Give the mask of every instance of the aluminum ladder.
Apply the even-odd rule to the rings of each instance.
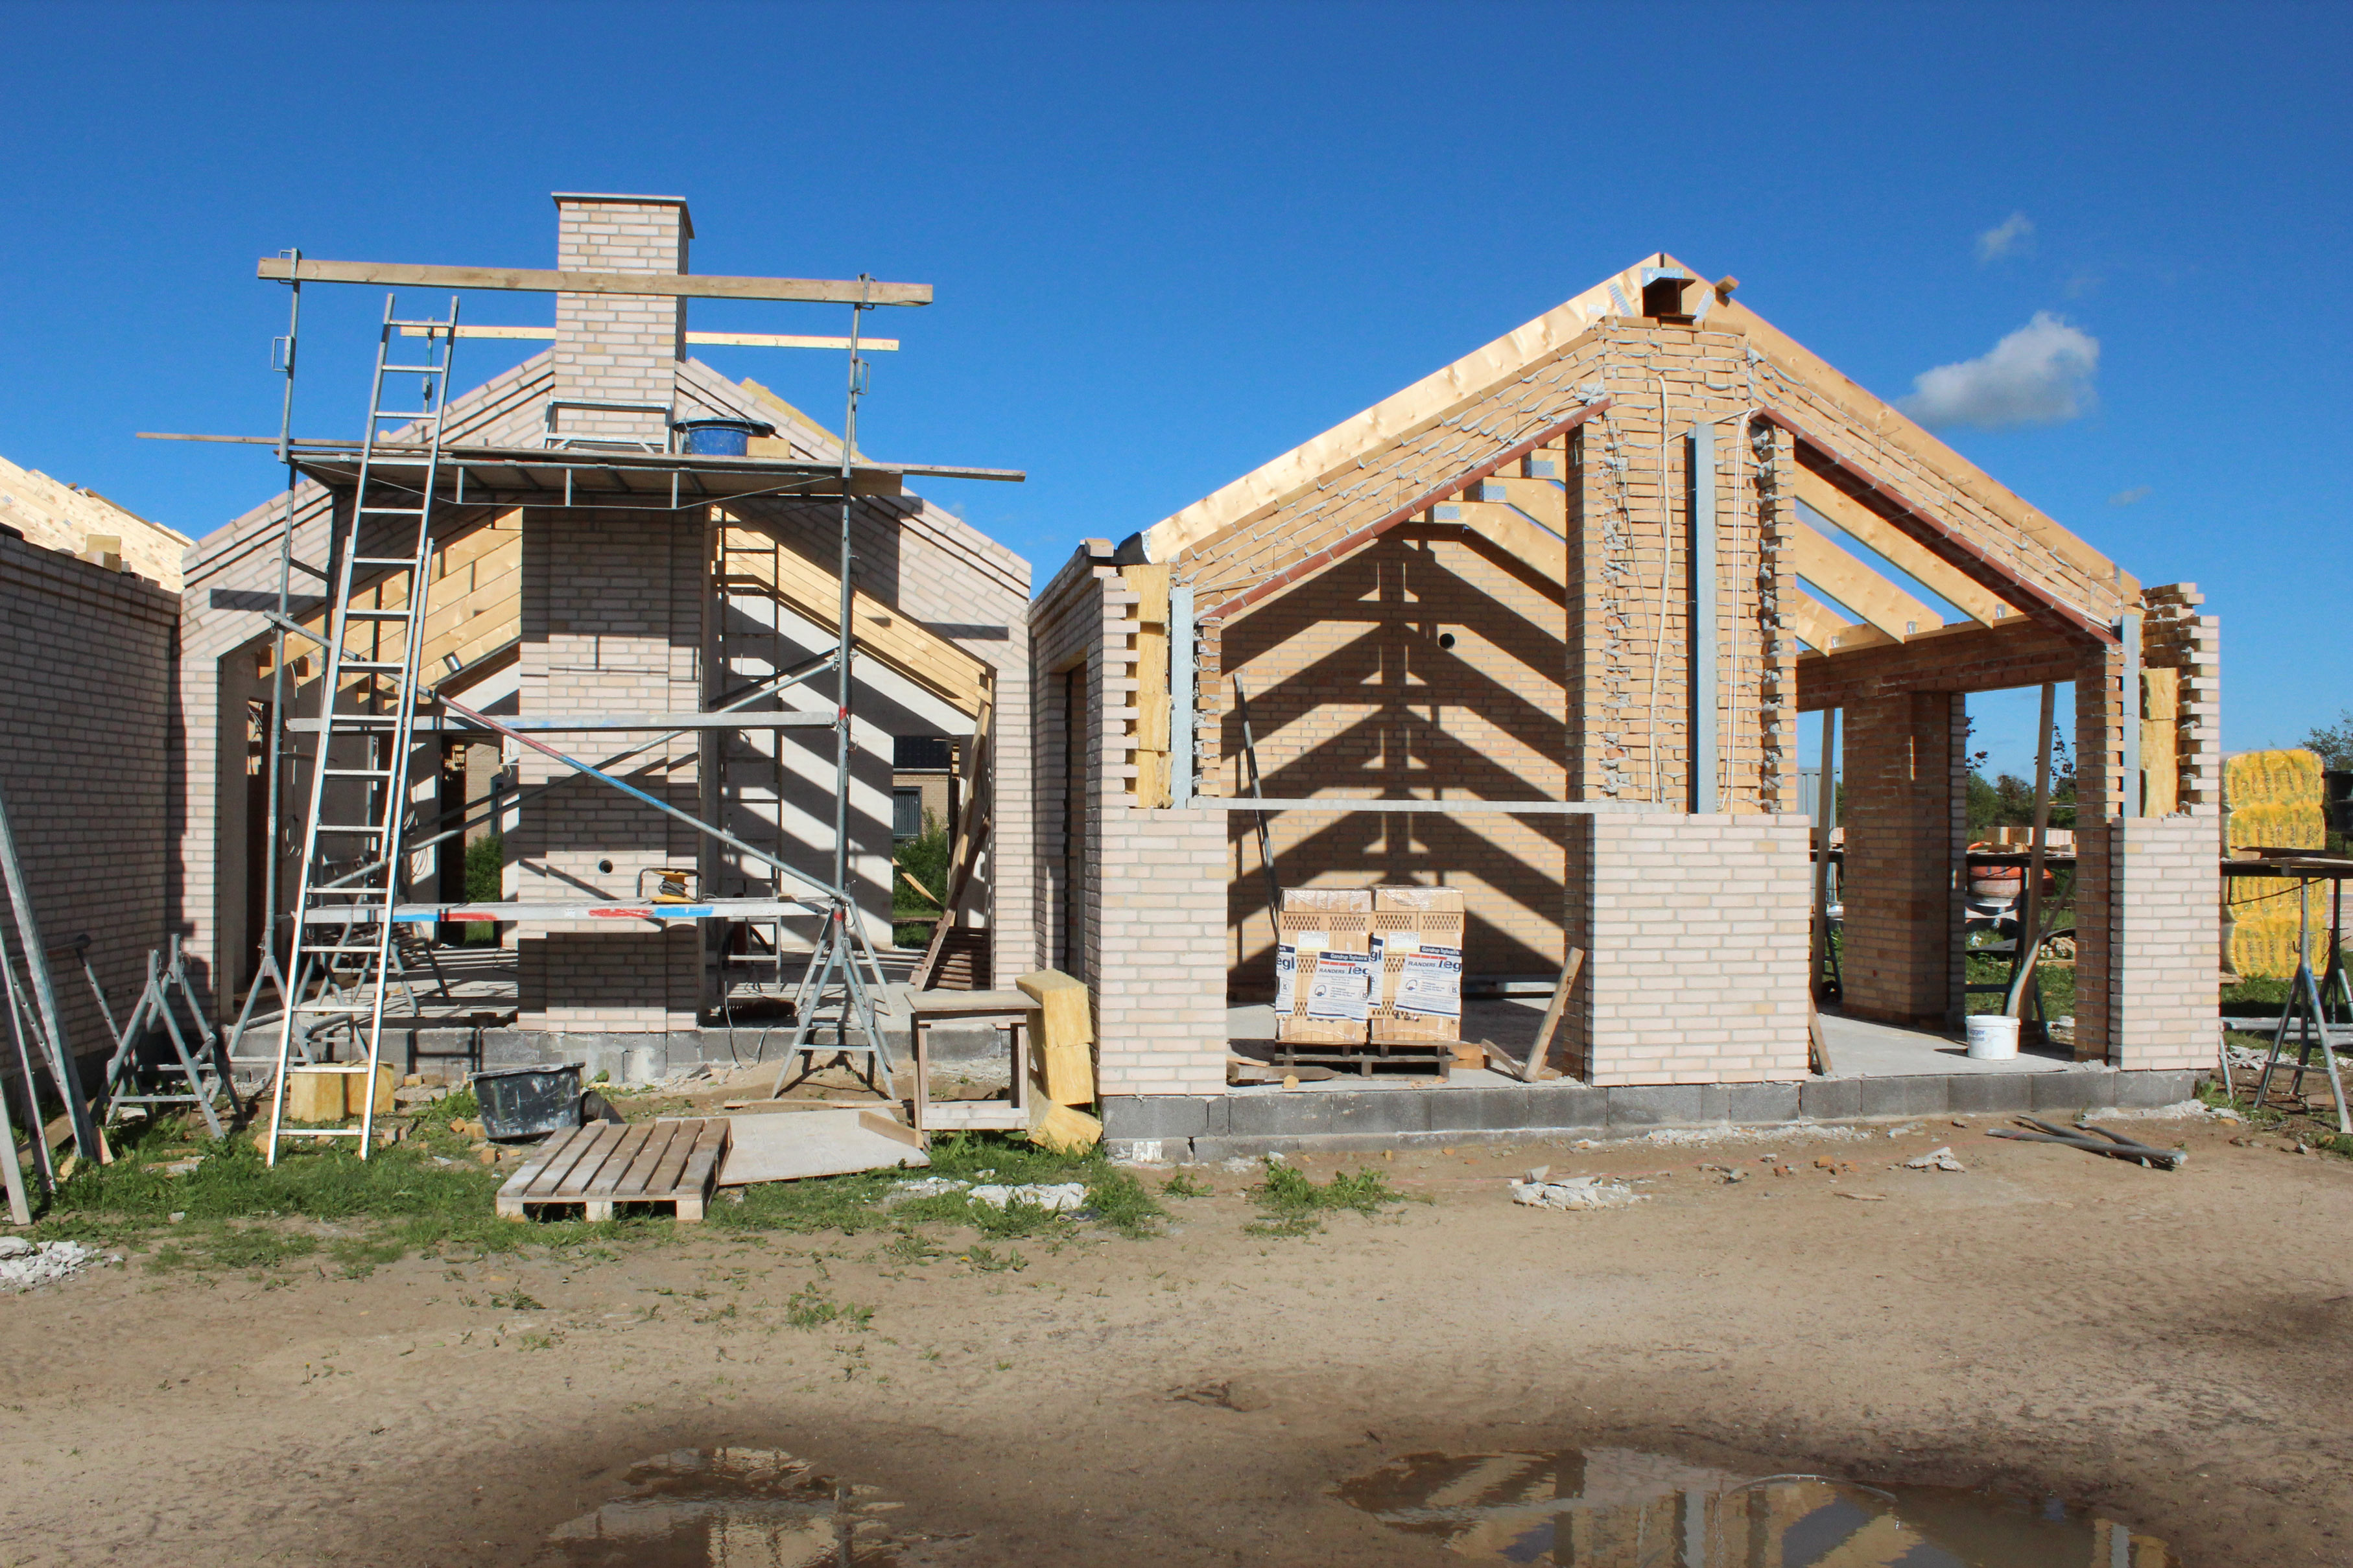
[[[431,528],[459,310],[453,295],[447,321],[403,321],[387,295],[356,484],[349,510],[332,520],[328,627],[321,692],[322,722],[312,763],[296,898],[293,986],[279,1038],[266,1159],[274,1165],[281,1132],[290,1049],[319,1026],[350,1027],[364,1048],[367,1080],[358,1128],[303,1129],[301,1135],[357,1137],[363,1159],[370,1150],[385,995],[396,964],[393,915],[404,887],[403,850],[422,633],[434,543]],[[388,407],[388,394],[418,378],[421,408]],[[402,465],[397,478],[377,472],[386,459]],[[369,589],[370,605],[355,605],[355,586]],[[378,452],[397,434],[396,458]],[[410,478],[421,454],[422,482]]]

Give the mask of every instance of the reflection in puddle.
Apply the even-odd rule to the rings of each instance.
[[[1880,1489],[1810,1477],[1749,1478],[1630,1449],[1407,1457],[1339,1486],[1338,1497],[1400,1531],[1430,1537],[1476,1563],[1576,1564],[1580,1568],[2179,1568],[2162,1542],[2052,1500],[2037,1503],[1950,1489],[1911,1487]]]
[[[558,1528],[550,1537],[554,1563],[634,1568],[885,1568],[895,1560],[875,1514],[896,1506],[873,1500],[875,1489],[840,1484],[786,1454],[765,1448],[681,1449],[633,1466],[626,1474],[629,1493]]]

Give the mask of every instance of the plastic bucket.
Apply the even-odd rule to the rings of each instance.
[[[496,1068],[473,1074],[470,1081],[476,1095],[485,1135],[492,1140],[530,1137],[579,1126],[583,1063]]]
[[[2021,1020],[2000,1014],[1977,1014],[1967,1017],[1967,1055],[1969,1058],[1984,1060],[2007,1060],[2017,1057]]]
[[[691,456],[743,457],[748,455],[748,442],[752,437],[774,435],[775,426],[753,421],[715,419],[681,422],[674,427],[682,435],[682,451]]]

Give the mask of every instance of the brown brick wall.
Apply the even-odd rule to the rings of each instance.
[[[178,596],[146,580],[0,534],[0,784],[45,943],[57,944],[89,932],[94,963],[121,1018],[143,984],[145,954],[162,946],[170,929],[166,855],[181,798],[169,753]],[[64,1027],[77,1055],[110,1052],[112,1044],[77,962],[62,954],[49,962]],[[0,889],[0,912],[10,952],[22,956],[5,892]]]

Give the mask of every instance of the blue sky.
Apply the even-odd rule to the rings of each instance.
[[[132,440],[133,430],[273,432],[280,386],[265,363],[285,291],[252,279],[254,258],[291,245],[323,258],[551,266],[554,189],[647,191],[690,198],[696,270],[930,281],[939,302],[882,317],[905,351],[878,359],[862,444],[883,457],[1027,468],[1026,486],[938,485],[932,493],[1051,572],[1083,536],[1121,538],[1656,248],[1742,281],[1741,299],[1872,389],[1892,397],[2022,332],[1990,368],[1923,388],[1947,416],[2046,421],[1942,432],[1987,469],[2149,582],[2195,580],[2224,619],[2226,745],[2287,743],[2353,703],[2346,326],[2333,271],[2348,235],[2346,7],[1320,5],[0,5],[13,59],[0,261],[0,452],[200,535],[277,489],[280,473],[259,453]],[[297,433],[355,431],[379,293],[309,289]],[[841,395],[835,356],[746,350],[707,353],[832,420]],[[844,312],[817,306],[695,305],[696,327],[831,333]],[[543,323],[544,297],[478,295],[468,320]],[[519,356],[470,342],[467,366],[486,375]],[[2026,762],[2031,707],[1994,758]]]

